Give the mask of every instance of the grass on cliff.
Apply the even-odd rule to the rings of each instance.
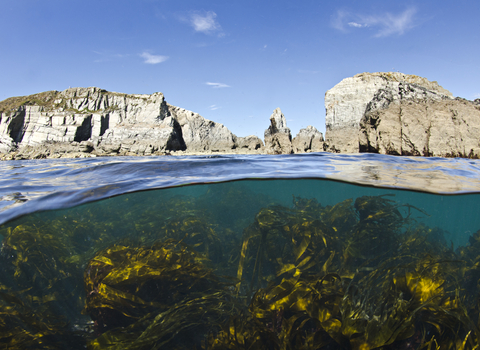
[[[4,113],[7,115],[14,113],[22,106],[41,106],[48,110],[49,109],[53,109],[62,108],[67,111],[82,114],[94,113],[99,111],[91,111],[86,108],[83,110],[79,110],[72,108],[67,108],[64,96],[61,95],[61,92],[53,90],[25,96],[21,96],[8,98],[0,102],[0,113]],[[122,96],[127,96],[126,94],[114,93],[103,90],[99,93],[104,94]],[[119,110],[117,104],[109,107],[103,112],[109,112]],[[77,99],[84,98],[87,96],[77,96],[72,99]],[[61,99],[61,103],[55,103],[57,99]]]
[[[29,105],[36,105],[41,106],[48,107],[52,106],[58,93],[59,92],[53,90],[39,93],[27,96],[14,97],[8,98],[0,102],[0,113],[5,113],[9,114],[16,111],[20,106]]]

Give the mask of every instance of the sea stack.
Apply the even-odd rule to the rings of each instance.
[[[293,153],[292,141],[291,132],[287,126],[285,117],[281,111],[280,108],[276,108],[270,117],[270,126],[265,131],[264,135],[265,149],[265,153],[270,154],[289,154]]]

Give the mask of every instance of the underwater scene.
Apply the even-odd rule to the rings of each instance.
[[[0,349],[424,349],[477,349],[480,339],[480,194],[438,194],[391,188],[381,188],[325,179],[277,179],[271,178],[195,184],[127,193],[63,209],[36,211],[6,222],[0,228],[2,243],[0,253]]]

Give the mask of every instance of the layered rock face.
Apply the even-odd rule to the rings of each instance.
[[[468,101],[460,98],[454,99],[414,84],[400,83],[397,90],[379,90],[368,104],[364,116],[361,121],[359,143],[361,152],[372,152],[396,155],[456,157],[480,158],[480,99],[473,101]]]
[[[237,137],[221,124],[210,121],[193,112],[167,104],[162,93],[155,93],[151,95],[133,95],[109,92],[94,87],[89,88],[72,88],[61,92],[51,91],[24,97],[10,98],[0,103],[0,152],[6,153],[17,148],[36,147],[46,147],[54,152],[62,149],[68,152],[78,146],[78,152],[95,151],[98,155],[109,154],[136,154],[145,155],[179,150],[200,151],[227,151],[237,148]]]
[[[385,90],[398,91],[400,83],[407,83],[414,84],[443,96],[452,97],[451,93],[439,86],[437,82],[433,82],[421,77],[394,72],[388,73],[363,73],[345,79],[325,93],[326,120],[325,150],[332,152],[351,153],[355,153],[359,152],[359,138],[360,122],[364,115],[367,105],[374,97],[379,90]]]
[[[264,136],[265,146],[265,152],[268,154],[289,154],[293,153],[291,131],[287,126],[285,117],[279,107],[273,111],[273,112],[270,118],[270,124],[269,128],[265,130]]]

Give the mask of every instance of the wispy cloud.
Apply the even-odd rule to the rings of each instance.
[[[157,55],[153,55],[147,52],[143,52],[140,56],[145,59],[144,63],[149,64],[158,64],[163,62],[167,60],[168,58],[168,56]]]
[[[221,107],[214,105],[212,105],[208,108],[213,111],[213,110],[217,110],[217,109],[221,108]]]
[[[354,22],[349,22],[348,25],[352,27],[363,28],[361,27],[365,27],[368,25],[366,24],[362,24]]]
[[[354,13],[350,11],[338,10],[332,21],[332,26],[336,29],[347,33],[347,27],[354,28],[371,28],[376,30],[375,37],[386,37],[392,35],[401,35],[415,26],[414,20],[415,20],[416,9],[413,7],[409,7],[404,12],[393,14],[388,12],[384,13],[370,14]]]
[[[220,25],[216,19],[217,15],[214,11],[209,11],[207,12],[194,12],[186,19],[181,20],[186,21],[193,27],[195,31],[210,35],[217,35],[220,37],[225,36]]]
[[[214,88],[225,88],[230,87],[229,85],[222,83],[206,82],[205,84]]]

